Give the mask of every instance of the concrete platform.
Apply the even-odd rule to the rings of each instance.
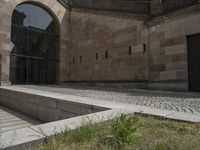
[[[88,108],[93,111],[87,111],[92,113],[104,111],[114,109],[123,109],[130,110],[134,113],[140,113],[159,116],[165,118],[191,122],[200,122],[200,100],[199,96],[193,97],[190,95],[182,97],[178,97],[176,101],[176,97],[169,95],[170,93],[165,94],[160,92],[161,97],[152,96],[148,94],[146,95],[142,92],[139,91],[130,93],[131,92],[122,92],[101,90],[95,91],[101,93],[102,97],[92,97],[98,93],[91,93],[95,90],[79,89],[73,89],[73,94],[68,93],[69,88],[65,88],[61,86],[57,87],[39,86],[32,86],[30,85],[26,86],[14,86],[0,87],[0,96],[5,98],[4,99],[0,98],[1,103],[7,106],[11,106],[15,109],[23,110],[23,113],[28,113],[28,115],[33,115],[38,116],[41,120],[44,118],[50,121],[43,120],[47,122],[55,121],[67,118],[76,117],[81,115],[88,114],[80,111],[86,107],[86,113]],[[170,105],[164,101],[170,100],[175,107],[176,104],[178,110],[168,109],[165,107],[155,107],[154,108],[155,104],[152,99],[155,99],[156,102],[162,101],[163,104]],[[115,100],[122,95],[127,95],[131,98],[132,102],[130,103],[125,103],[122,98],[122,102],[116,101],[112,101],[113,97]],[[136,104],[132,103],[136,100],[142,101],[143,97],[145,100],[150,98],[150,102],[145,103],[148,105]],[[70,113],[70,117],[59,117],[58,113],[65,114]],[[192,113],[188,111],[183,111],[187,109],[189,110],[193,109],[197,111]],[[75,115],[71,115],[71,113],[76,111],[80,112]],[[82,95],[82,93],[90,93],[90,95]],[[135,94],[143,95],[141,97],[136,96],[135,98]],[[108,98],[111,97],[112,99],[104,99],[104,95]],[[26,109],[20,107],[23,105],[26,106]],[[54,121],[54,115],[58,116]],[[79,95],[80,90],[83,92]],[[39,110],[38,107],[43,107]],[[53,114],[51,115],[48,114],[53,112]],[[7,97],[8,100],[4,101]],[[33,109],[34,106],[37,109]],[[42,111],[39,114],[38,111]],[[112,96],[108,95],[111,93]],[[45,113],[47,115],[42,115]],[[117,95],[118,92],[120,95]],[[50,117],[50,119],[46,118]],[[181,98],[181,100],[178,99]]]
[[[183,96],[178,96],[178,98],[171,95],[166,96],[171,93],[160,93],[161,97],[149,95],[148,92],[135,91],[133,92],[119,92],[119,96],[116,91],[110,91],[102,90],[92,94],[91,92],[95,92],[93,89],[88,90],[80,89],[68,89],[60,87],[56,87],[52,88],[48,87],[32,86],[8,86],[6,87],[0,87],[0,103],[10,108],[21,110],[21,112],[28,114],[32,116],[38,117],[48,123],[32,126],[14,131],[5,132],[0,135],[0,148],[7,150],[13,149],[18,150],[23,150],[30,149],[40,144],[55,134],[62,133],[63,131],[75,129],[80,127],[87,122],[98,123],[112,119],[121,114],[130,114],[134,115],[135,113],[158,116],[162,118],[170,119],[180,121],[184,121],[196,123],[200,123],[199,102],[200,99],[198,95],[194,96],[187,95]],[[165,100],[169,103],[176,105],[183,109],[183,111],[173,110],[161,107],[157,108],[150,104],[160,101],[165,105]],[[153,102],[147,105],[135,105],[134,103],[137,99],[143,101],[139,98],[149,99]],[[132,102],[128,103],[116,101],[112,101],[113,98],[117,100],[117,97],[124,99],[125,95],[131,98]],[[185,109],[190,107],[197,111],[184,111]],[[103,97],[94,97],[95,94],[102,96]],[[104,96],[108,98],[112,95],[111,99],[104,99]],[[82,93],[86,93],[88,95],[82,95]],[[70,91],[75,94],[69,94]],[[155,101],[151,100],[155,98]]]
[[[0,106],[0,136],[3,133],[10,131],[11,131],[23,128],[41,124],[42,122],[27,116],[21,113],[8,109],[4,107]]]

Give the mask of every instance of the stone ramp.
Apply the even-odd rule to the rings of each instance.
[[[10,131],[19,129],[32,126],[33,125],[37,125],[41,123],[41,122],[29,117],[24,115],[20,113],[9,109],[2,106],[0,106],[0,134]]]

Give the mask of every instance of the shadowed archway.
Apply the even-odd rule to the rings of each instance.
[[[50,12],[41,6],[31,3],[24,3],[17,6],[14,11],[12,17],[12,25],[10,47],[10,80],[12,84],[47,84],[45,83],[51,84],[56,82],[58,77],[59,48],[59,32],[58,26],[56,20]]]

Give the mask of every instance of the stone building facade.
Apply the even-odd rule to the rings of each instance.
[[[1,85],[5,85],[10,84],[10,78],[11,74],[10,69],[10,46],[12,15],[15,8],[20,4],[27,3],[38,5],[45,8],[54,17],[58,24],[59,28],[59,57],[58,74],[55,82],[59,83],[104,86],[110,87],[133,88],[143,88],[169,90],[196,91],[200,91],[200,83],[193,74],[189,75],[191,68],[199,63],[191,60],[188,55],[189,50],[188,45],[188,37],[197,36],[200,32],[200,5],[198,0],[162,0],[127,1],[104,0],[106,1],[84,0],[79,1],[73,0],[66,1],[46,0],[0,0],[0,52],[1,56],[0,63],[0,72]],[[194,78],[197,84],[193,85]]]

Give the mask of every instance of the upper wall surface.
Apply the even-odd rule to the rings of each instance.
[[[196,5],[200,2],[197,0],[151,0],[151,8],[150,6],[151,11],[151,15],[154,16],[162,15],[167,13],[181,9],[186,8],[193,5]]]
[[[187,43],[187,36],[200,33],[200,6],[198,5],[156,17],[147,22],[147,18],[142,17],[141,15],[137,16],[132,14],[128,14],[110,11],[79,9],[78,8],[72,9],[70,13],[59,3],[54,0],[34,0],[32,1],[44,7],[52,13],[60,26],[60,50],[59,77],[58,81],[107,81],[139,81],[162,82],[171,82],[175,83],[180,81],[184,83],[184,89],[187,89],[188,77]],[[9,45],[10,41],[11,23],[12,13],[16,6],[24,2],[31,2],[24,0],[0,0],[0,39],[1,69],[1,84],[8,83],[9,81],[10,57]],[[151,0],[156,2],[158,0]]]
[[[82,8],[91,9],[106,10],[111,11],[126,12],[135,14],[148,15],[150,12],[150,0],[114,0],[68,0],[68,5],[73,8]]]
[[[199,11],[199,5],[184,9],[154,18],[150,21],[147,22],[145,18],[139,18],[132,15],[123,15],[119,13],[107,13],[103,11],[90,11],[79,9],[72,9],[70,19],[71,17],[71,44],[70,48],[71,52],[70,67],[70,78],[66,78],[66,81],[105,81],[109,80],[119,81],[123,80],[130,81],[142,81],[147,80],[151,82],[156,82],[173,83],[176,87],[178,82],[185,83],[180,85],[182,89],[187,90],[188,88],[188,71],[187,48],[187,36],[190,35],[200,33],[199,22],[200,24]],[[106,59],[106,51],[108,55]]]

